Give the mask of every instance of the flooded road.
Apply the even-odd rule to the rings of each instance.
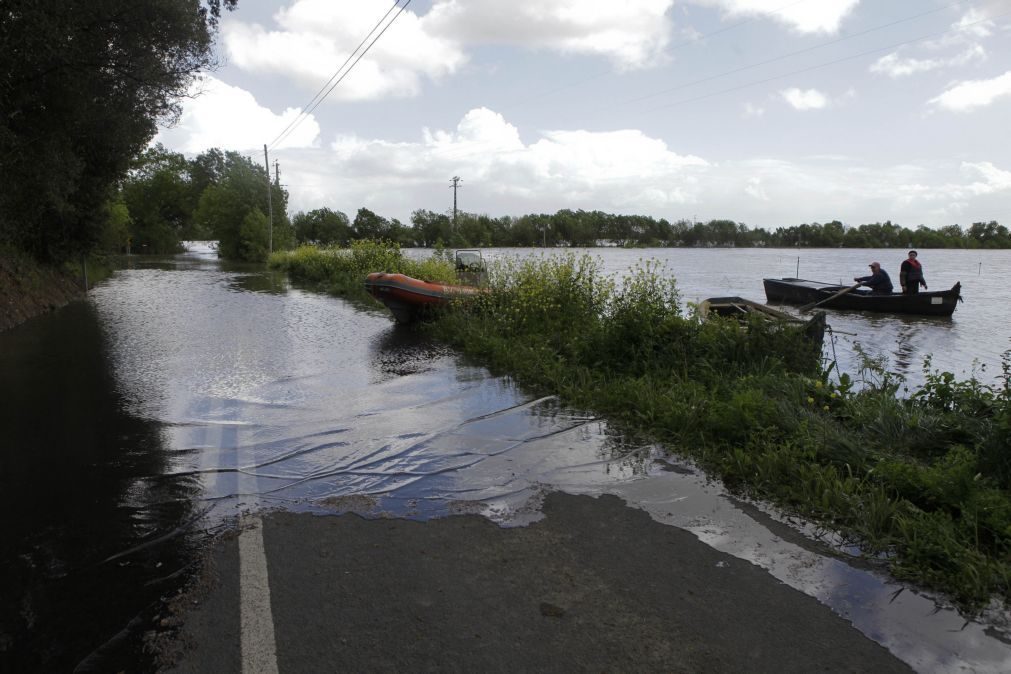
[[[537,398],[436,344],[395,326],[384,309],[294,288],[282,277],[254,267],[232,267],[219,263],[210,249],[200,248],[184,256],[132,262],[80,302],[0,335],[0,418],[4,432],[0,469],[5,544],[0,556],[5,582],[0,604],[0,670],[103,671],[144,660],[138,647],[163,598],[174,593],[207,538],[253,508],[332,512],[347,510],[424,519],[461,512],[482,514],[507,527],[538,520],[540,499],[555,488],[577,494],[616,494],[661,522],[685,528],[714,547],[755,563],[786,583],[816,597],[914,667],[926,671],[1005,671],[1011,668],[1011,650],[1002,639],[1006,625],[966,624],[958,615],[825,551],[757,507],[728,498],[718,485],[654,447],[630,444],[601,418],[560,405],[554,397]],[[731,286],[716,293],[752,296]],[[965,303],[949,325],[961,325]]]

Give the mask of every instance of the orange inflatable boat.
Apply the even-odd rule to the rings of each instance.
[[[398,273],[372,272],[365,279],[365,290],[379,300],[390,309],[398,323],[410,323],[422,317],[434,308],[447,305],[451,300],[475,295],[481,291],[476,286],[448,285],[423,281]]]

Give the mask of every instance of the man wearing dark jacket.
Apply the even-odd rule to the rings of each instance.
[[[872,272],[871,276],[859,277],[854,278],[854,281],[870,288],[873,294],[891,294],[893,291],[893,286],[889,276],[881,267],[879,262],[872,262],[869,266]]]
[[[904,294],[918,294],[920,285],[927,290],[927,285],[925,281],[921,264],[917,258],[917,251],[911,250],[908,254],[908,259],[902,262],[900,268],[900,285]]]

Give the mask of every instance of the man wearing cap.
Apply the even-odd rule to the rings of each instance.
[[[903,294],[917,294],[921,285],[924,289],[928,289],[924,278],[922,266],[917,257],[917,251],[912,250],[908,252],[908,259],[902,262],[900,268],[900,283]]]
[[[889,276],[881,267],[880,262],[872,262],[869,266],[872,273],[870,276],[860,277],[855,277],[853,281],[870,288],[873,294],[892,294],[893,290],[893,286]]]

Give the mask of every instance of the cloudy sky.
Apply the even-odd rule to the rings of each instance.
[[[155,141],[191,156],[212,147],[243,152],[262,163],[265,143],[290,195],[290,213],[326,206],[353,215],[360,206],[407,223],[416,208],[445,212],[452,207],[451,177],[460,176],[458,203],[461,210],[497,216],[578,209],[704,220],[722,217],[762,228],[839,219],[850,226],[889,219],[912,228],[1011,219],[1011,0],[948,2],[941,0],[570,0],[240,0],[238,10],[223,18],[217,49],[220,67],[202,77],[175,128],[163,129]],[[383,31],[363,58],[361,48]]]

